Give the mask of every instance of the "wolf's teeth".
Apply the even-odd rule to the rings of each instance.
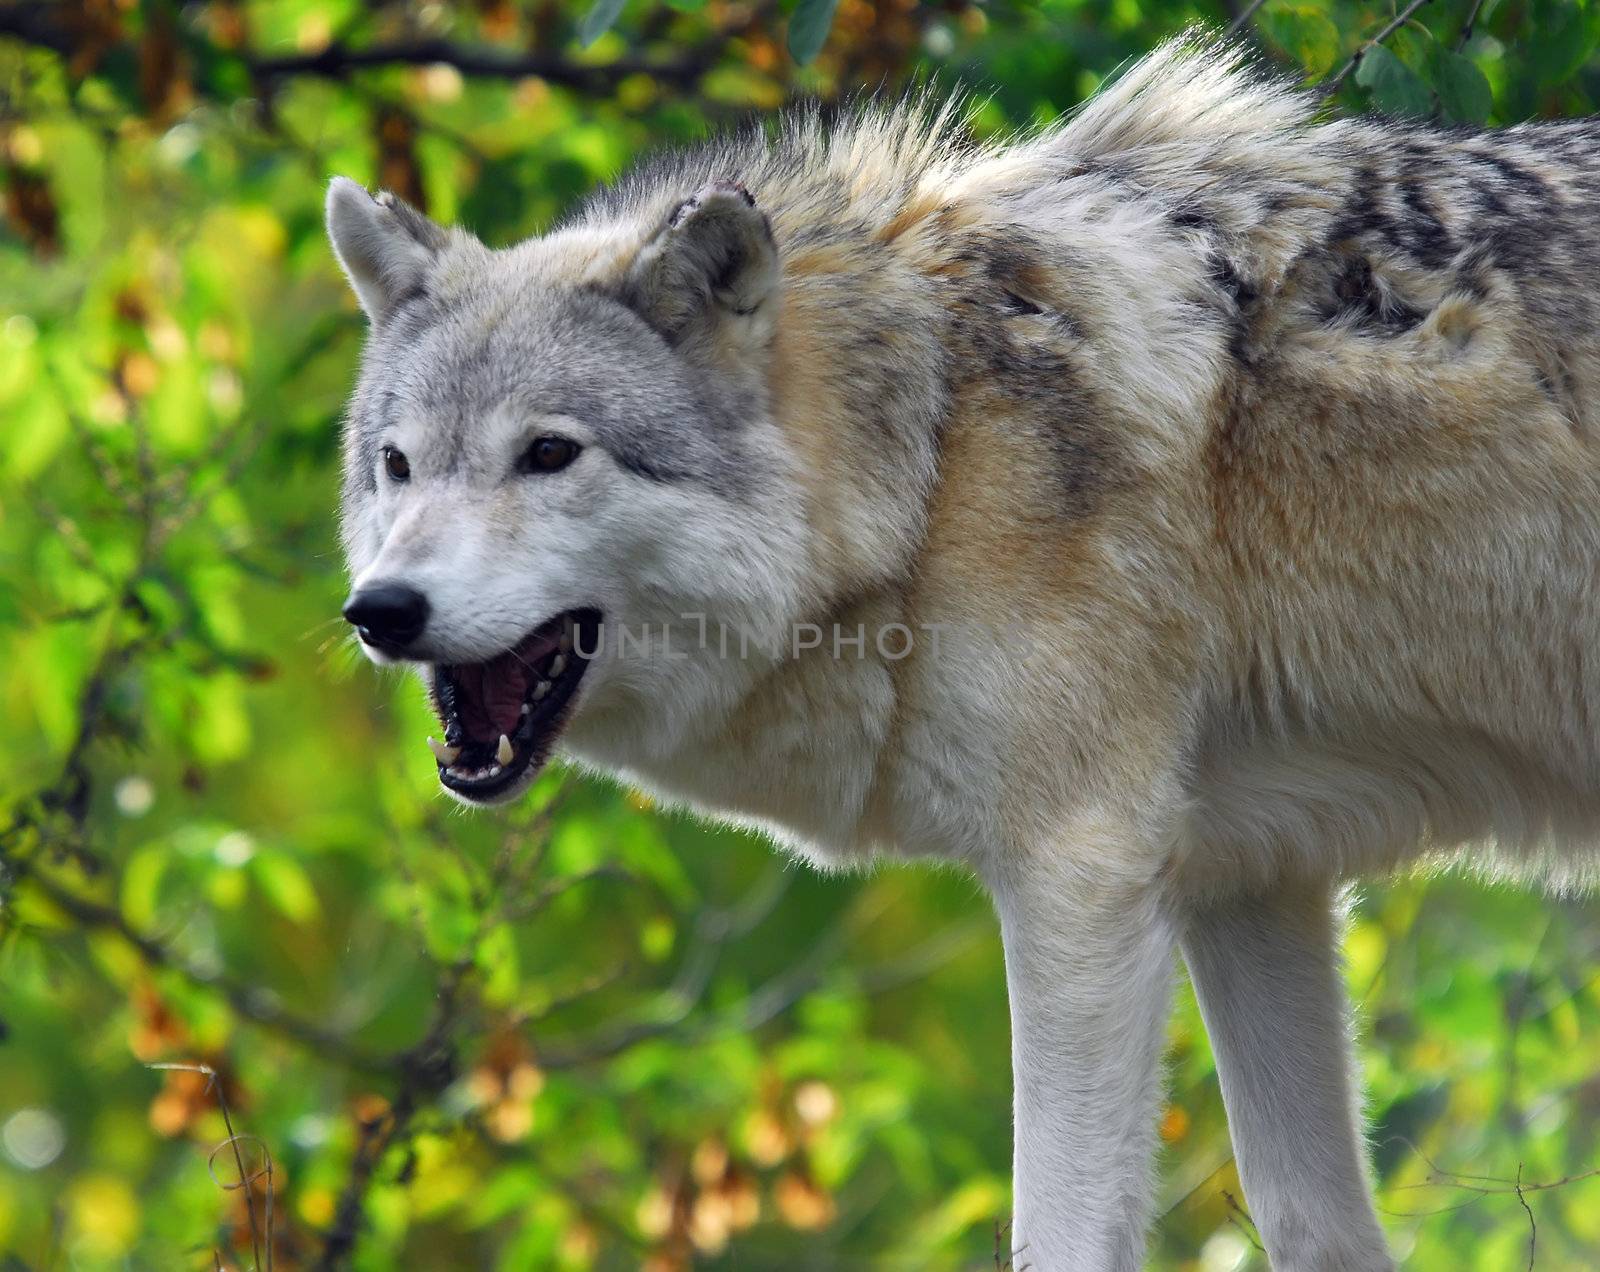
[[[519,714],[525,718],[530,712],[531,708],[531,704],[525,701],[521,705]]]
[[[550,665],[549,676],[553,679],[560,676],[564,671],[567,664],[567,660],[564,654],[558,653]]]
[[[502,733],[499,738],[496,756],[502,766],[507,766],[512,762],[514,751],[508,736]]]
[[[447,767],[452,766],[460,754],[460,748],[443,743],[429,736],[426,743],[440,765]]]
[[[547,680],[542,680],[536,686],[531,695],[532,700],[536,702],[540,700],[547,695],[550,690],[552,684]]]

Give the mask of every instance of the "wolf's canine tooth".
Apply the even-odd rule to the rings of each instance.
[[[502,766],[509,766],[514,756],[513,747],[507,735],[502,733],[499,738],[496,753],[497,758]]]
[[[567,660],[565,654],[558,653],[550,665],[549,676],[552,679],[558,677],[565,671],[567,664]]]

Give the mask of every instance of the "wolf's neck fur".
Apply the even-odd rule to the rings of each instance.
[[[1130,198],[1093,166],[1035,168],[1036,190],[1022,189],[1016,169],[996,159],[989,182],[969,173],[958,195],[907,203],[895,215],[813,229],[784,252],[784,300],[772,348],[771,403],[809,501],[818,590],[804,619],[823,628],[822,645],[776,667],[748,696],[725,735],[729,802],[817,843],[829,859],[880,848],[968,856],[993,836],[1006,756],[995,754],[996,722],[985,719],[986,687],[1033,637],[1059,646],[1063,630],[1048,631],[1045,597],[1058,597],[1110,550],[1126,497],[1149,471],[1199,463],[1203,418],[1218,393],[1224,331],[1187,316],[1194,299],[1215,287],[1209,262],[1159,205]],[[1168,522],[1191,522],[1198,509],[1172,508]],[[816,736],[832,739],[827,756],[811,749]],[[1130,584],[1128,604],[1141,604],[1141,588]],[[1154,560],[1168,545],[1148,542]],[[1139,509],[1159,525],[1159,509]]]

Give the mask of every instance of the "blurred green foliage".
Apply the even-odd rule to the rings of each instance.
[[[332,172],[383,185],[498,244],[535,231],[639,153],[792,99],[923,80],[972,89],[980,132],[1054,119],[1140,51],[1192,22],[1231,23],[1284,73],[1337,86],[1329,110],[1373,108],[1470,124],[1589,112],[1600,89],[1600,2],[1442,0],[1396,8],[1338,0],[941,3],[481,0],[462,4],[304,0],[0,2],[0,701],[0,1268],[836,1268],[989,1268],[1008,1198],[1009,1070],[1002,968],[987,904],[963,878],[913,869],[835,880],[785,866],[750,838],[658,812],[632,793],[556,772],[510,817],[458,816],[436,796],[420,694],[355,658],[335,617],[343,586],[333,524],[337,418],[359,349],[362,324],[322,240],[319,202]],[[1494,1272],[1526,1266],[1535,1223],[1540,1269],[1600,1267],[1600,1179],[1582,1177],[1600,1158],[1600,908],[1445,880],[1370,888],[1353,904],[1348,976],[1363,1013],[1380,1200],[1408,1268]],[[1187,997],[1174,1020],[1164,1210],[1153,1239],[1153,1267],[1210,1271],[1264,1266],[1241,1210],[1210,1055]]]

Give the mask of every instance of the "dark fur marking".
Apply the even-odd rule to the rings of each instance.
[[[1578,421],[1576,408],[1579,401],[1579,385],[1576,377],[1564,361],[1561,365],[1561,385],[1564,396],[1564,405],[1569,418],[1575,429],[1582,431]]]
[[[878,250],[882,247],[871,235],[870,228],[858,222],[844,223],[832,221],[826,224],[805,227],[787,237],[786,244],[789,248],[818,246],[833,244],[850,244],[854,250],[866,252]]]
[[[1259,299],[1260,293],[1258,288],[1240,275],[1232,262],[1219,253],[1212,256],[1209,263],[1211,277],[1240,310],[1246,309]]]
[[[1520,194],[1547,209],[1555,207],[1555,197],[1547,184],[1541,177],[1502,155],[1490,150],[1467,148],[1461,152],[1466,159],[1492,169]]]
[[[979,303],[987,302],[991,308],[1008,317],[1046,316],[1076,341],[1089,339],[1084,323],[1076,316],[1052,302],[1050,260],[1060,261],[1060,251],[1048,259],[1037,240],[1020,231],[991,229],[970,235],[968,245],[951,254],[953,261],[970,267],[968,298]]]
[[[1212,255],[1208,261],[1209,275],[1224,301],[1217,307],[1228,328],[1227,346],[1230,357],[1239,365],[1248,365],[1251,361],[1249,338],[1253,313],[1261,297],[1259,288],[1239,273],[1233,262],[1219,252]]]
[[[1377,202],[1377,193],[1386,184],[1374,167],[1362,166],[1354,175],[1350,194],[1330,225],[1326,238],[1328,246],[1336,246],[1346,240],[1357,239],[1375,231],[1383,231],[1389,220]]]
[[[1105,430],[1089,419],[1082,409],[1075,411],[1063,411],[1058,417],[1045,421],[1044,438],[1052,454],[1056,490],[1062,509],[1069,518],[1079,520],[1091,514],[1098,504],[1101,496],[1111,485],[1104,447],[1108,439]]]
[[[1169,218],[1174,227],[1184,229],[1195,229],[1211,231],[1218,228],[1215,220],[1196,205],[1188,204],[1174,209]]]
[[[391,306],[391,313],[396,313],[400,310],[412,304],[425,303],[431,298],[425,283],[420,282],[415,285],[394,299]]]
[[[1355,327],[1388,336],[1398,335],[1414,329],[1426,318],[1426,312],[1408,303],[1376,277],[1369,260],[1356,255],[1347,259],[1343,268],[1332,278],[1331,297],[1323,306],[1319,315],[1325,323]]]
[[[669,474],[651,465],[638,453],[630,450],[614,449],[611,453],[616,463],[625,470],[657,484],[668,484],[677,480],[684,480],[681,476]]]
[[[1492,185],[1484,184],[1474,187],[1475,198],[1480,212],[1483,216],[1500,218],[1510,215],[1509,211],[1497,190]]]
[[[969,387],[999,395],[1019,407],[1014,427],[1025,427],[1029,421],[1051,456],[1050,477],[1062,515],[1075,520],[1086,518],[1097,509],[1105,493],[1119,484],[1115,443],[1104,412],[1077,373],[1070,356],[1071,346],[1053,333],[1063,329],[1068,340],[1075,340],[1069,320],[1003,289],[997,290],[981,277],[968,280],[968,291],[952,298],[953,338],[961,353],[956,362],[956,389]],[[1047,315],[1058,320],[1050,325],[1018,325],[995,321],[994,309],[1020,301],[1030,316]]]
[[[1409,216],[1401,223],[1399,237],[1403,245],[1409,248],[1423,265],[1431,269],[1446,267],[1457,254],[1458,249],[1447,229],[1429,203],[1421,185],[1413,179],[1401,182],[1400,191]]]
[[[434,321],[433,298],[425,283],[418,283],[395,299],[383,316],[382,324],[390,330],[394,339],[401,341],[409,341],[418,338]]]
[[[1045,312],[1041,307],[1010,291],[1004,291],[997,307],[999,311],[1007,316],[1037,316]]]

